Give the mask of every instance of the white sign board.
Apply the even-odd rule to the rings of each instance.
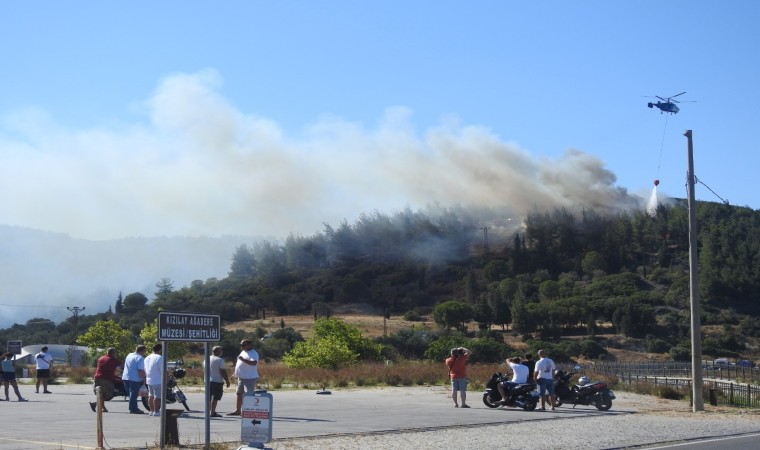
[[[221,320],[219,315],[213,315],[189,313],[160,312],[158,319],[158,341],[165,341],[209,342],[221,341]]]
[[[269,443],[272,439],[272,395],[264,391],[258,391],[246,394],[243,398],[243,402],[241,412],[241,441],[251,444],[260,443]]]

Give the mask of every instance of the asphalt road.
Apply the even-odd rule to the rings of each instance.
[[[277,439],[297,437],[365,433],[401,430],[424,430],[460,426],[550,420],[562,417],[592,417],[602,415],[626,415],[635,411],[615,407],[604,413],[588,407],[560,408],[556,411],[539,411],[527,412],[510,408],[490,409],[483,405],[479,393],[469,393],[470,409],[454,408],[446,386],[420,387],[356,389],[335,390],[329,395],[318,395],[316,390],[273,391],[272,416],[273,442],[268,445],[275,448]],[[47,449],[97,449],[97,419],[87,403],[95,399],[90,385],[51,385],[52,394],[34,394],[33,386],[22,385],[20,389],[29,402],[0,401],[0,450]],[[104,448],[134,449],[158,446],[160,433],[160,418],[129,414],[127,402],[119,399],[105,403],[109,413],[103,414]],[[205,425],[202,394],[197,388],[185,389],[191,411],[183,414],[178,420],[179,439],[181,444],[201,444],[205,442]],[[241,418],[232,416],[211,419],[211,443],[241,441]],[[234,409],[235,394],[227,389],[217,411],[224,414]]]

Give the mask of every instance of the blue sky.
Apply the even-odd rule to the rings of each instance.
[[[746,1],[525,2],[353,1],[99,2],[51,3],[5,2],[0,8],[0,187],[3,193],[0,223],[66,233],[79,238],[104,239],[131,236],[251,234],[281,236],[291,232],[307,235],[370,211],[392,212],[437,203],[503,208],[506,215],[519,217],[534,208],[591,206],[600,209],[631,207],[631,196],[650,197],[653,178],[660,178],[659,198],[685,197],[686,129],[693,129],[697,178],[731,204],[760,209],[754,177],[760,162],[753,133],[760,117],[758,2]],[[646,107],[647,95],[669,96],[684,91],[680,114],[668,116]],[[698,200],[721,201],[701,184],[696,190]]]

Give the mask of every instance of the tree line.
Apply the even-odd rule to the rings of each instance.
[[[430,315],[440,327],[435,337],[463,331],[468,322],[475,321],[484,336],[497,329],[551,342],[568,333],[584,334],[593,339],[601,330],[643,339],[654,348],[667,348],[675,358],[679,348],[688,348],[688,212],[684,201],[659,206],[654,218],[640,210],[604,215],[588,209],[575,212],[564,209],[529,213],[522,226],[504,238],[483,244],[483,218],[461,209],[438,210],[435,215],[407,209],[394,214],[372,213],[363,215],[353,224],[343,221],[337,228],[325,223],[323,231],[310,236],[290,235],[282,241],[266,241],[238,247],[232,256],[228,277],[195,281],[177,289],[169,279],[161,278],[151,299],[139,291],[119,297],[107,312],[79,316],[77,327],[83,331],[99,321],[112,320],[136,338],[161,310],[219,314],[230,329],[237,321],[295,314],[328,317],[339,305],[361,303],[381,314],[404,315],[411,318]],[[748,208],[698,201],[700,284],[704,324],[725,326],[722,333],[706,340],[705,352],[741,353],[748,339],[760,336],[760,319],[756,319],[760,294],[760,212]],[[26,342],[70,343],[74,326],[72,317],[58,325],[40,318],[0,331],[0,336],[16,339],[21,334]],[[415,346],[397,342],[399,354],[424,356]],[[292,336],[273,353],[281,356],[294,346],[299,338]],[[405,336],[412,342],[420,336]]]

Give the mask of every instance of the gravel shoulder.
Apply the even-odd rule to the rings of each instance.
[[[562,415],[554,418],[529,419],[502,424],[468,425],[422,430],[405,430],[359,434],[296,438],[276,439],[268,445],[274,449],[303,449],[326,448],[338,450],[377,449],[409,449],[422,450],[454,447],[486,449],[522,449],[526,447],[526,437],[542,448],[583,449],[644,448],[665,443],[687,442],[702,439],[727,436],[760,433],[760,411],[747,409],[705,406],[705,412],[693,413],[688,401],[667,400],[654,397],[618,391],[613,410],[625,411],[618,414],[603,414],[592,418],[586,417],[568,418]],[[431,407],[431,414],[435,414],[436,407]]]

